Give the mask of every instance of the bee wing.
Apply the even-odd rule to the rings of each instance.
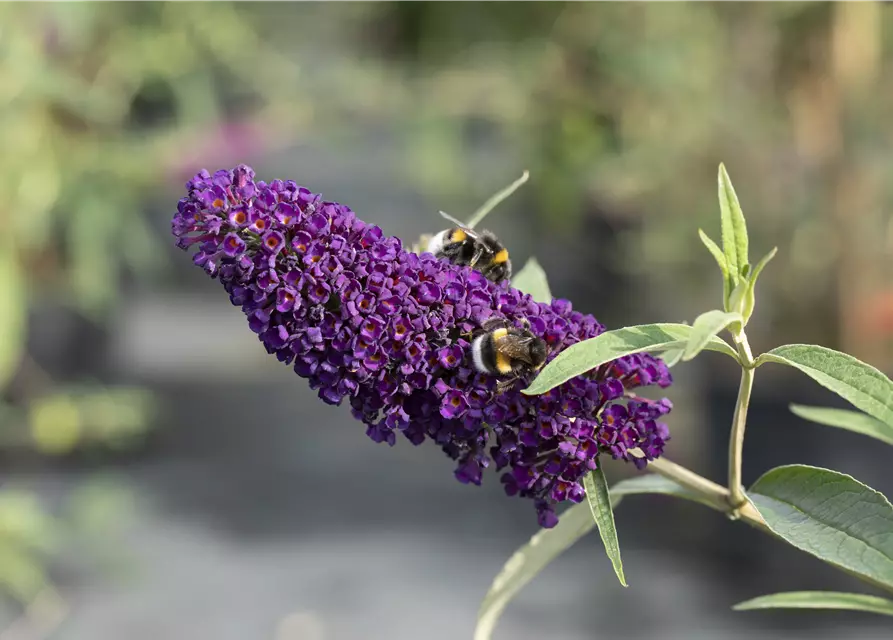
[[[444,218],[454,224],[458,227],[465,231],[467,235],[473,239],[478,239],[479,235],[470,228],[463,222],[455,218],[449,214],[443,211],[439,211],[439,214]]]
[[[533,365],[527,346],[531,339],[520,339],[514,336],[508,336],[500,341],[499,346],[499,351],[514,360],[519,360],[528,364]]]
[[[439,211],[439,213],[442,217],[456,225],[462,228],[466,228],[465,223],[455,218],[449,214],[443,211]]]

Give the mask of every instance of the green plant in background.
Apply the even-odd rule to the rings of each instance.
[[[744,522],[818,558],[880,590],[893,594],[893,506],[885,496],[844,473],[795,463],[769,470],[747,489],[742,485],[742,453],[751,390],[757,368],[771,363],[794,367],[854,405],[860,412],[796,406],[792,409],[801,417],[876,438],[889,444],[893,422],[893,382],[879,371],[849,355],[816,345],[794,344],[777,347],[754,358],[744,331],[754,311],[755,285],[759,274],[775,254],[774,248],[754,266],[750,266],[748,234],[742,210],[725,168],[720,164],[718,184],[721,218],[722,248],[701,231],[701,238],[719,265],[724,284],[722,308],[701,314],[690,326],[678,324],[641,325],[610,331],[567,348],[548,364],[524,392],[530,396],[545,393],[564,382],[622,356],[645,351],[661,352],[676,362],[690,360],[706,348],[728,355],[741,368],[741,383],[730,430],[727,486],[719,485],[662,457],[647,464],[650,474],[622,481],[609,488],[601,470],[593,471],[585,482],[588,503],[572,506],[562,514],[556,528],[541,530],[506,563],[480,607],[475,640],[488,640],[506,604],[550,562],[594,528],[599,530],[607,553],[622,585],[627,587],[612,512],[624,496],[643,493],[659,493],[695,501]],[[791,592],[758,597],[735,606],[736,610],[779,608],[846,609],[893,615],[893,600],[865,594],[826,592]],[[513,286],[548,299],[548,290],[543,272],[514,279]],[[731,339],[731,344],[719,337],[724,331]]]
[[[893,342],[869,315],[873,296],[890,291],[890,240],[889,229],[893,178],[881,141],[890,134],[891,97],[882,80],[893,59],[887,45],[893,16],[881,3],[662,4],[658,3],[494,3],[496,4],[381,3],[365,9],[366,24],[381,25],[379,46],[407,65],[407,74],[383,78],[380,90],[394,97],[387,107],[400,110],[409,176],[434,199],[477,198],[506,163],[493,161],[493,147],[537,176],[528,197],[540,231],[570,237],[598,215],[622,230],[604,258],[606,264],[618,263],[648,291],[672,316],[708,302],[697,276],[709,258],[695,253],[691,225],[704,226],[712,212],[705,167],[734,152],[738,182],[762,185],[752,204],[755,242],[778,244],[783,250],[776,277],[761,288],[768,310],[751,331],[759,337],[769,323],[780,340],[802,339],[837,345],[883,368],[893,361]],[[613,258],[647,252],[648,263]]]
[[[246,153],[245,133],[251,133],[252,150],[288,143],[301,107],[296,67],[259,36],[247,7],[216,5],[211,21],[204,6],[184,4],[50,4],[8,3],[0,6],[0,131],[4,151],[0,156],[0,222],[4,230],[0,245],[0,448],[11,454],[65,455],[83,448],[118,449],[137,446],[151,426],[155,408],[151,394],[142,389],[52,378],[27,350],[30,313],[53,313],[64,306],[102,325],[117,302],[124,273],[144,281],[160,274],[164,247],[145,213],[164,183],[181,171],[184,141],[195,140],[194,154]],[[39,543],[62,524],[41,511],[35,498],[5,488],[0,491],[0,588],[38,611],[47,603],[32,601],[48,583],[44,564],[55,547]],[[6,531],[28,531],[14,539]],[[215,140],[212,149],[200,140]]]

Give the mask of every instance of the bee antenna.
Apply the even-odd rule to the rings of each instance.
[[[449,214],[443,211],[439,211],[439,214],[444,218],[460,227],[464,229],[468,228],[465,223],[460,221]]]

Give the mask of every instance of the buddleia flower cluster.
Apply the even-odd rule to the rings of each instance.
[[[661,419],[672,408],[669,400],[651,401],[634,394],[633,388],[655,385],[666,388],[672,381],[664,362],[645,354],[623,357],[536,397],[520,394],[530,380],[520,380],[498,394],[496,378],[474,370],[470,352],[471,338],[486,320],[497,315],[520,328],[525,318],[533,332],[548,344],[551,358],[570,345],[605,331],[594,317],[575,311],[566,299],[541,304],[505,283],[494,284],[472,269],[405,250],[400,240],[361,220],[348,207],[327,200],[290,180],[257,181],[251,167],[240,165],[233,169],[198,173],[188,183],[171,223],[179,248],[194,249],[193,262],[222,283],[233,304],[241,308],[266,350],[307,380],[323,401],[334,406],[346,401],[373,441],[393,445],[399,435],[416,445],[431,439],[456,463],[455,476],[460,482],[480,485],[485,467],[499,469],[506,493],[532,499],[542,527],[556,525],[555,505],[564,501],[580,502],[583,498],[582,476],[597,467],[600,453],[642,465],[660,455],[670,434]]]

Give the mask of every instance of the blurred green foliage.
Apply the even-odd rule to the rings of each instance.
[[[214,5],[212,21],[206,5],[173,3],[68,3],[50,4],[8,3],[0,5],[0,190],[0,222],[5,230],[0,245],[0,391],[10,402],[0,405],[0,448],[8,453],[24,449],[51,456],[95,446],[117,449],[138,444],[151,424],[155,405],[145,390],[53,381],[26,352],[29,308],[44,298],[65,305],[101,324],[118,298],[124,273],[143,279],[158,274],[168,241],[153,230],[146,209],[157,200],[170,200],[165,184],[199,168],[206,155],[237,156],[261,145],[285,143],[290,137],[274,130],[301,111],[290,112],[284,103],[297,92],[296,66],[259,37],[250,23],[250,6]],[[0,490],[0,585],[26,605],[48,585],[44,561],[52,547],[45,543],[58,526],[30,494]],[[77,521],[80,513],[96,501],[84,500],[64,521]],[[41,384],[21,384],[21,378],[33,378],[35,369]]]
[[[626,229],[609,259],[646,288],[638,294],[654,298],[656,307],[692,319],[692,310],[706,308],[720,282],[703,278],[711,260],[690,230],[698,225],[715,234],[714,167],[724,159],[735,178],[753,226],[754,249],[762,254],[781,239],[774,277],[762,287],[763,325],[752,328],[757,338],[775,342],[796,339],[834,344],[883,366],[893,363],[893,322],[874,317],[872,299],[893,289],[892,167],[887,158],[891,129],[893,54],[893,7],[876,3],[375,3],[362,10],[362,26],[354,29],[366,69],[387,60],[401,72],[376,75],[389,102],[369,101],[369,110],[398,123],[406,148],[406,174],[438,203],[465,197],[469,208],[495,183],[521,168],[531,169],[530,196],[553,243],[569,238],[598,210]],[[494,145],[517,164],[508,168],[480,150]]]

